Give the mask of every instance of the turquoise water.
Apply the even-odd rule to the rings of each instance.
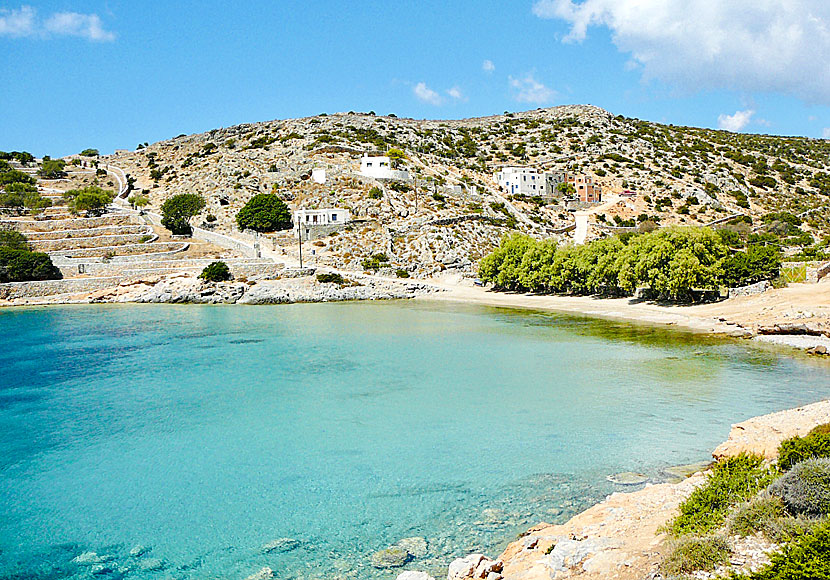
[[[397,571],[374,571],[367,558],[374,552],[408,536],[426,537],[429,551],[407,567],[440,572],[452,558],[478,549],[494,555],[518,532],[539,521],[561,521],[618,488],[604,480],[608,474],[634,469],[659,480],[665,466],[702,460],[728,433],[731,422],[830,396],[829,367],[731,341],[562,315],[411,303],[354,303],[261,307],[163,306],[94,306],[0,311],[4,340],[0,366],[0,578],[90,578],[90,568],[70,562],[85,550],[112,558],[99,578],[243,578],[268,565],[282,578],[395,578]],[[301,542],[289,552],[262,553],[263,544],[286,536]],[[151,550],[139,559],[127,555],[138,544]]]

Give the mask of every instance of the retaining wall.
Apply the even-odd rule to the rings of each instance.
[[[34,232],[28,231],[24,234],[30,242],[46,240],[75,239],[107,235],[147,234],[152,235],[154,230],[146,225],[131,225],[116,225],[85,229],[80,229],[58,230],[42,232]]]
[[[148,232],[132,234],[108,235],[47,240],[31,240],[30,244],[36,251],[45,252],[50,252],[69,251],[81,249],[106,248],[111,248],[120,246],[138,244],[143,245],[152,240],[152,229]],[[144,239],[151,235],[150,240]]]
[[[86,229],[106,226],[127,225],[138,223],[130,215],[124,214],[113,214],[100,217],[84,218],[42,219],[10,220],[0,220],[0,227],[4,227],[16,229],[23,231],[35,231],[40,232],[66,230]]]
[[[53,261],[56,265],[60,263],[72,263],[71,260],[80,261],[102,261],[104,253],[109,252],[113,253],[112,261],[139,261],[169,256],[186,250],[190,247],[188,242],[160,242],[151,244],[132,244],[117,246],[57,251],[50,253]]]

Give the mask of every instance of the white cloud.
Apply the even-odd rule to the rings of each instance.
[[[35,27],[35,10],[29,6],[22,6],[19,10],[9,9],[0,9],[0,36],[19,37],[29,36],[34,33]]]
[[[538,104],[543,104],[548,103],[555,97],[556,92],[535,79],[533,74],[529,73],[522,78],[509,77],[509,84],[516,91],[515,99],[519,102]]]
[[[460,88],[455,86],[447,90],[447,94],[452,98],[456,100],[463,100],[464,96]]]
[[[94,14],[82,14],[71,12],[65,12],[63,13],[57,13],[53,15],[45,21],[44,27],[47,31],[57,35],[76,36],[99,42],[110,42],[115,40],[115,36],[112,32],[104,31],[100,17]]]
[[[718,118],[718,127],[721,129],[733,132],[738,132],[748,125],[751,119],[754,114],[753,110],[736,111],[733,115],[720,114]]]
[[[825,139],[830,139],[830,128],[824,128],[822,132],[822,138]]]
[[[484,60],[482,66],[482,70],[489,73],[494,72],[496,68],[494,64],[491,60],[487,59],[488,60]]]
[[[38,18],[36,11],[33,7],[24,5],[18,10],[0,9],[0,36],[18,37],[32,37],[47,38],[53,36],[75,36],[98,42],[110,42],[115,40],[115,34],[105,30],[99,16],[95,14],[83,14],[72,12],[54,13],[43,21]]]
[[[807,101],[830,104],[830,2],[822,0],[611,0],[536,0],[532,10],[538,17],[563,20],[571,26],[565,42],[579,42],[585,38],[591,26],[607,27],[618,50],[629,54],[647,78],[657,78],[689,90],[726,88],[747,91],[766,91],[791,94]]]
[[[436,106],[441,105],[443,101],[440,95],[435,91],[431,89],[424,82],[420,82],[414,86],[413,91],[416,97],[423,102]]]

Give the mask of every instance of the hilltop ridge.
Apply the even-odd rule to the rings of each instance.
[[[106,159],[134,177],[134,189],[147,191],[153,209],[177,193],[199,193],[209,201],[199,223],[219,231],[233,232],[236,212],[256,193],[275,192],[295,208],[343,207],[361,222],[359,226],[317,242],[314,255],[320,263],[355,270],[369,256],[385,252],[390,268],[405,269],[417,277],[450,269],[471,273],[479,259],[493,248],[504,233],[517,229],[535,236],[569,238],[575,219],[561,200],[511,196],[499,191],[492,177],[499,167],[512,165],[583,174],[594,179],[603,189],[603,205],[589,207],[592,238],[613,230],[612,226],[634,227],[645,221],[659,225],[701,225],[727,221],[738,216],[757,227],[760,217],[777,211],[803,215],[803,247],[819,241],[830,229],[826,208],[830,191],[830,144],[824,140],[730,133],[725,131],[672,126],[626,118],[590,105],[564,105],[558,107],[459,120],[421,120],[352,112],[244,124],[161,141],[131,152],[120,151]],[[408,154],[408,168],[417,181],[398,188],[357,174],[361,154],[379,154],[396,147]],[[326,184],[315,183],[310,177],[312,169],[326,169]],[[293,252],[288,238],[273,242]],[[369,197],[372,187],[380,187],[382,196]]]

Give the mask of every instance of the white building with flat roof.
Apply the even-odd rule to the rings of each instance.
[[[550,196],[551,192],[549,182],[545,173],[540,173],[535,168],[512,167],[504,167],[494,175],[495,180],[504,191],[509,194],[518,194],[530,196]]]
[[[306,227],[312,226],[343,225],[349,221],[350,217],[349,211],[345,209],[302,209],[294,211],[294,224],[301,224]]]
[[[361,159],[360,175],[367,177],[378,179],[388,179],[401,180],[405,181],[410,179],[410,175],[408,171],[395,169],[392,168],[391,159],[387,156],[372,156],[364,155]]]

